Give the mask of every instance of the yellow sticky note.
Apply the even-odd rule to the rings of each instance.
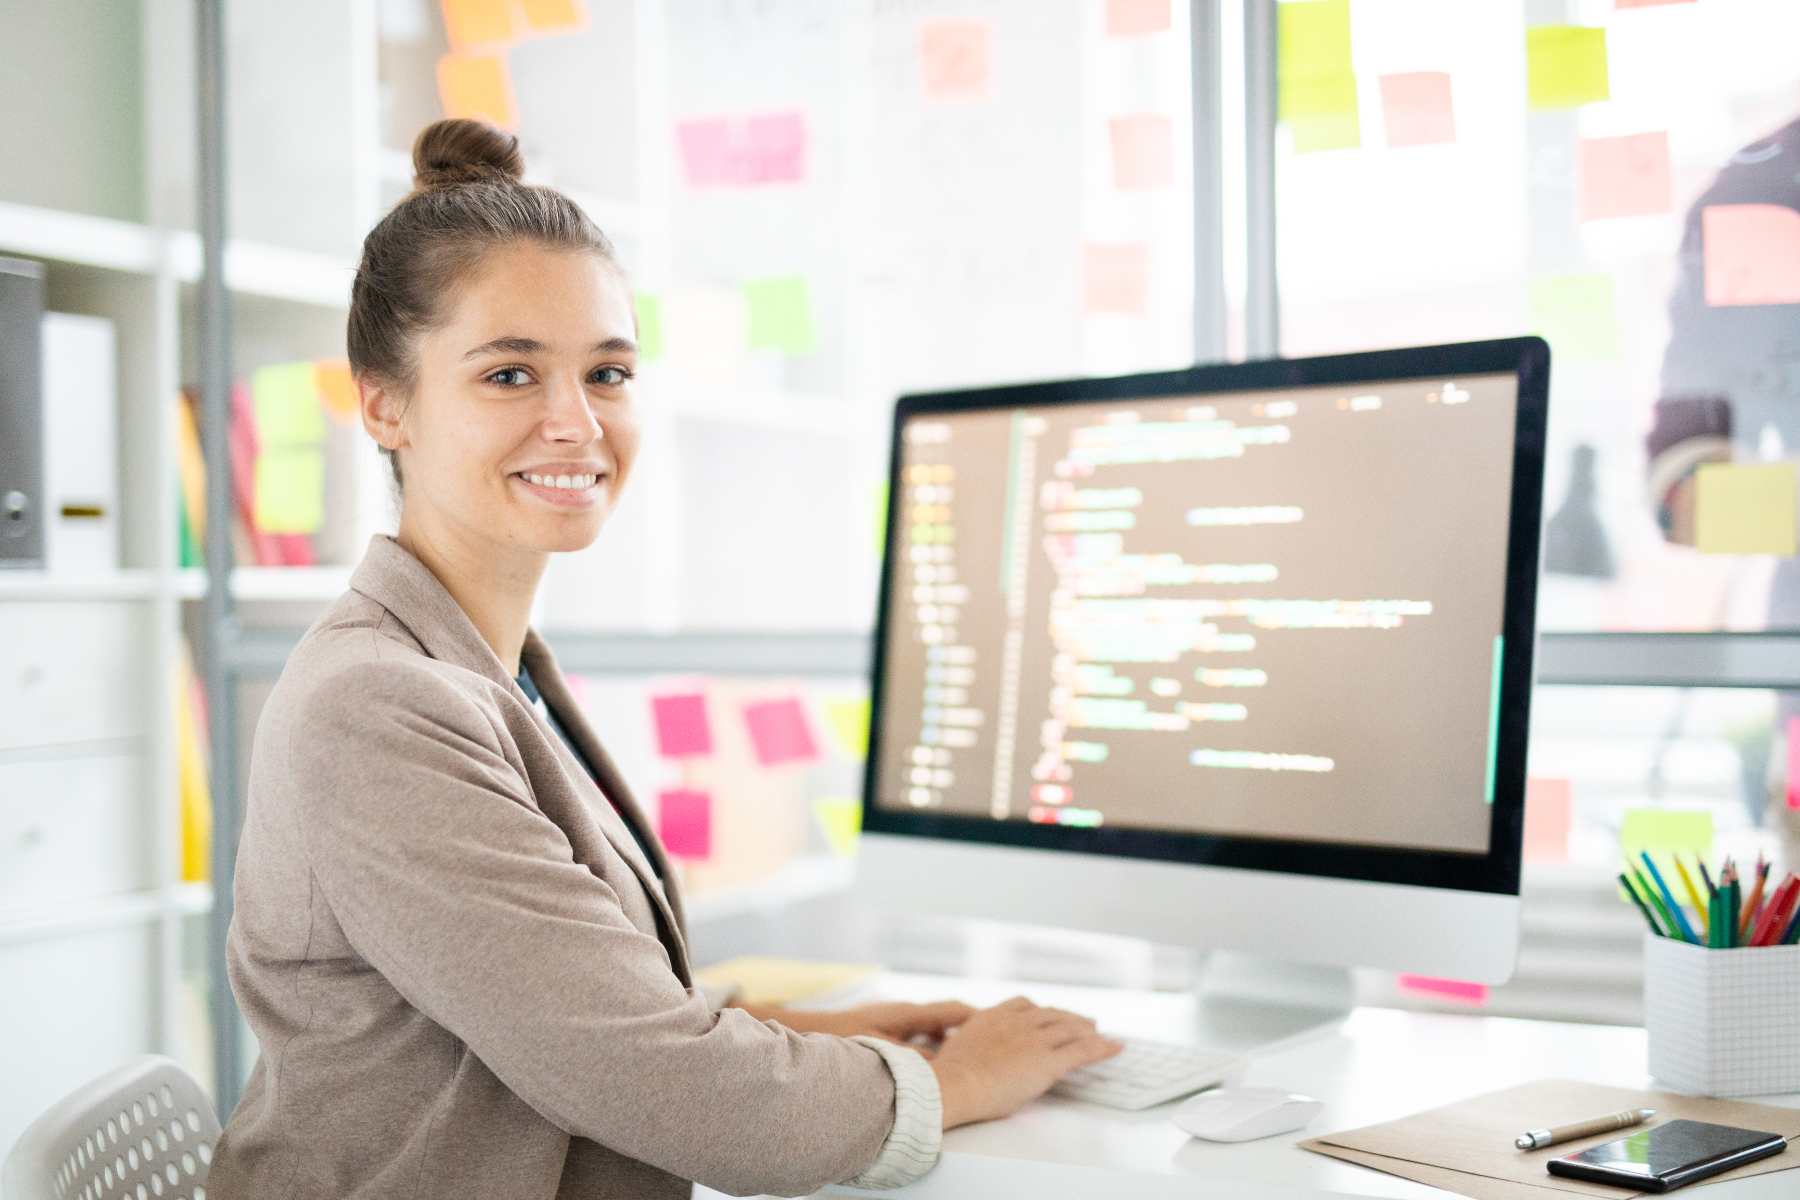
[[[816,347],[816,333],[813,323],[806,280],[800,276],[747,281],[744,289],[749,321],[748,344],[753,348],[771,348],[790,354],[808,353]]]
[[[343,360],[328,360],[315,363],[315,389],[322,400],[326,414],[341,424],[348,423],[359,409],[359,397],[349,363]]]
[[[1645,807],[1627,810],[1622,823],[1620,839],[1621,851],[1629,857],[1646,850],[1654,854],[1676,852],[1706,855],[1711,851],[1714,833],[1712,812],[1704,809],[1670,809]]]
[[[709,986],[736,985],[741,989],[738,999],[744,1003],[782,1005],[848,988],[878,971],[873,965],[820,962],[759,956],[740,956],[694,971],[694,979]]]
[[[868,697],[825,700],[824,707],[827,724],[834,739],[845,755],[854,758],[863,758],[867,753],[871,706]]]
[[[313,533],[321,526],[323,514],[324,456],[318,448],[264,448],[256,460],[254,471],[255,526],[264,533]]]
[[[446,116],[481,119],[507,130],[516,130],[519,123],[517,107],[507,62],[499,54],[470,54],[452,53],[439,60],[437,72],[440,99]]]
[[[298,362],[256,369],[251,376],[252,401],[259,443],[267,448],[317,444],[325,439],[326,429],[313,362]]]
[[[1695,503],[1696,546],[1701,552],[1721,554],[1769,554],[1793,558],[1800,550],[1797,541],[1797,510],[1800,506],[1800,477],[1793,462],[1770,463],[1709,463],[1701,465],[1696,472]]]
[[[1530,283],[1530,309],[1534,328],[1548,339],[1558,355],[1586,359],[1611,359],[1619,356],[1613,277],[1607,274],[1594,273],[1538,277]]]
[[[587,27],[587,15],[582,0],[520,0],[521,11],[526,27],[535,34],[563,33],[580,31]]]
[[[842,857],[848,857],[854,854],[860,827],[862,808],[859,800],[848,798],[828,798],[814,801],[813,808],[833,852]]]
[[[1527,28],[1528,105],[1534,109],[1560,109],[1574,107],[1610,98],[1606,37],[1605,28],[1581,26],[1548,25]]]
[[[514,40],[519,34],[513,0],[441,0],[447,38],[452,47],[459,50],[482,46],[500,45]]]
[[[1360,116],[1355,110],[1346,113],[1299,116],[1288,122],[1293,134],[1293,151],[1297,154],[1356,148],[1360,146]]]

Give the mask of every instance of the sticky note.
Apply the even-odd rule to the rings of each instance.
[[[738,986],[742,1002],[753,1004],[783,1005],[841,990],[874,974],[879,969],[871,965],[829,963],[756,956],[741,956],[694,971],[694,979],[709,986]]]
[[[859,759],[865,756],[867,752],[871,707],[868,697],[827,700],[824,704],[826,724],[839,748],[848,757]]]
[[[885,557],[887,526],[887,512],[889,504],[889,484],[884,480],[874,490],[872,506],[871,535],[872,544],[878,558]]]
[[[1287,122],[1292,132],[1292,150],[1297,154],[1358,148],[1361,143],[1359,114],[1354,111],[1342,114],[1301,116]]]
[[[748,345],[752,348],[769,348],[792,354],[808,353],[816,347],[816,340],[806,280],[798,276],[747,281],[743,288],[748,312]]]
[[[813,802],[813,811],[833,852],[841,857],[848,857],[854,854],[861,821],[862,807],[859,800],[851,798],[821,798]]]
[[[804,115],[795,109],[731,118],[721,116],[684,120],[676,124],[677,146],[687,184],[696,188],[738,186],[795,182],[805,178],[807,131]]]
[[[314,447],[265,447],[254,462],[253,497],[255,524],[260,531],[267,533],[313,533],[319,528],[323,521],[324,458],[321,450]]]
[[[639,293],[634,298],[634,306],[637,322],[636,340],[640,359],[650,361],[660,358],[664,351],[661,297],[651,294]]]
[[[722,117],[680,121],[676,126],[677,147],[683,164],[685,178],[691,187],[722,186],[736,181],[729,121]]]
[[[1338,148],[1356,131],[1357,91],[1352,62],[1348,0],[1297,0],[1277,6],[1278,75],[1278,119],[1287,123],[1309,117],[1333,118],[1303,133],[1296,130],[1296,149]]]
[[[922,23],[919,30],[919,50],[922,86],[925,97],[943,100],[957,100],[982,97],[987,93],[991,73],[992,27],[988,22],[976,20],[933,20]]]
[[[520,32],[516,18],[518,14],[511,0],[441,0],[447,38],[451,47],[456,50],[503,45],[516,39]]]
[[[712,855],[712,798],[709,792],[693,789],[676,788],[660,790],[658,796],[658,834],[668,854],[683,858],[706,859]]]
[[[806,146],[806,127],[803,115],[798,110],[751,115],[745,120],[741,174],[744,184],[757,184],[793,182],[803,178]]]
[[[1397,977],[1397,986],[1404,991],[1445,998],[1473,1005],[1484,1005],[1488,998],[1488,988],[1486,984],[1406,974]]]
[[[1786,727],[1787,770],[1786,777],[1786,799],[1788,808],[1800,810],[1800,717],[1789,717]]]
[[[521,14],[526,28],[534,34],[554,34],[580,31],[587,27],[587,15],[582,0],[519,0]]]
[[[1675,851],[1705,855],[1711,852],[1714,831],[1711,811],[1703,809],[1671,809],[1642,807],[1626,810],[1621,828],[1620,845],[1624,855],[1633,856],[1646,849],[1653,854]]]
[[[714,750],[704,693],[682,693],[652,696],[652,714],[660,755],[677,758],[709,754]]]
[[[1129,37],[1168,31],[1171,27],[1170,0],[1107,0],[1105,15],[1105,31],[1108,36]]]
[[[503,129],[516,130],[518,126],[518,113],[508,65],[501,55],[452,53],[439,59],[437,75],[440,98],[446,116],[485,120]]]
[[[1785,205],[1763,204],[1708,205],[1702,211],[1702,239],[1704,263],[1704,291],[1708,306],[1766,305],[1800,303],[1800,211]]]
[[[1704,463],[1697,468],[1695,482],[1695,545],[1702,553],[1727,554],[1766,554],[1792,558],[1800,549],[1796,545],[1797,508],[1800,504],[1800,476],[1793,461],[1769,463]]]
[[[314,387],[323,404],[324,412],[339,424],[349,423],[359,410],[359,396],[348,362],[343,360],[329,360],[314,363]]]
[[[1091,243],[1083,246],[1083,284],[1084,310],[1091,314],[1111,313],[1141,315],[1147,308],[1149,268],[1149,246],[1143,243],[1102,244]]]
[[[1672,205],[1672,180],[1668,133],[1662,131],[1615,137],[1581,139],[1577,151],[1577,163],[1580,219],[1584,221],[1670,212]]]
[[[758,761],[761,765],[768,766],[817,759],[818,753],[799,700],[792,698],[749,703],[743,707],[743,713]]]
[[[1606,33],[1601,27],[1546,25],[1527,28],[1527,87],[1529,107],[1533,109],[1563,109],[1609,99],[1609,87]]]
[[[251,382],[252,402],[259,442],[264,445],[284,446],[321,443],[326,436],[326,427],[317,387],[314,366],[310,361],[259,368],[253,372]]]
[[[1385,75],[1379,80],[1383,109],[1386,143],[1390,148],[1449,143],[1456,141],[1450,76],[1443,72],[1411,72]]]
[[[1569,855],[1569,837],[1572,829],[1573,793],[1571,781],[1566,779],[1528,778],[1524,820],[1523,857],[1526,862],[1566,862]]]
[[[1113,118],[1108,121],[1114,186],[1122,190],[1152,190],[1172,187],[1174,181],[1172,124],[1168,117],[1154,114],[1140,114]]]
[[[1530,309],[1534,327],[1550,340],[1557,354],[1574,358],[1609,359],[1618,357],[1619,352],[1613,278],[1606,273],[1538,277],[1530,283]]]

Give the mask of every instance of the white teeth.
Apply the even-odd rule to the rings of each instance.
[[[595,474],[567,475],[545,475],[530,473],[522,473],[523,477],[535,485],[566,490],[584,490],[593,486],[599,477]]]

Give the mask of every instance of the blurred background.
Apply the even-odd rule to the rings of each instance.
[[[535,613],[597,729],[682,863],[698,962],[762,953],[1060,980],[1186,987],[1184,955],[1133,942],[985,925],[876,919],[850,900],[868,703],[865,675],[883,542],[891,404],[907,391],[1540,333],[1554,350],[1520,973],[1502,989],[1363,973],[1364,1001],[1608,1022],[1641,1021],[1639,923],[1613,893],[1622,846],[1799,855],[1800,585],[1794,522],[1800,386],[1800,6],[1784,0],[618,0],[0,0],[0,254],[41,274],[48,518],[43,563],[0,573],[0,1027],[5,1027],[0,1147],[56,1095],[138,1052],[167,1052],[213,1086],[225,1112],[256,1056],[221,973],[230,856],[257,712],[287,652],[395,515],[387,471],[356,421],[343,344],[349,284],[364,233],[411,185],[411,139],[440,115],[481,116],[520,135],[531,180],[563,188],[614,238],[638,296],[646,443],[633,487],[594,548],[554,560]],[[230,474],[230,564],[207,560],[207,485]],[[208,462],[207,379],[228,392],[229,428]]]

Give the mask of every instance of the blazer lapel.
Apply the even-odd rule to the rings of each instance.
[[[672,961],[685,986],[693,982],[687,957],[685,917],[666,857],[624,781],[575,704],[545,643],[529,629],[521,656],[545,700],[593,766],[591,779],[552,728],[543,731],[579,786],[598,787],[602,794],[593,815],[604,836],[637,876],[670,933]],[[431,657],[458,665],[488,678],[510,692],[542,724],[530,702],[460,606],[429,569],[388,534],[376,534],[350,580],[350,588],[383,606],[408,629]],[[654,861],[647,860],[631,833],[639,831]]]

